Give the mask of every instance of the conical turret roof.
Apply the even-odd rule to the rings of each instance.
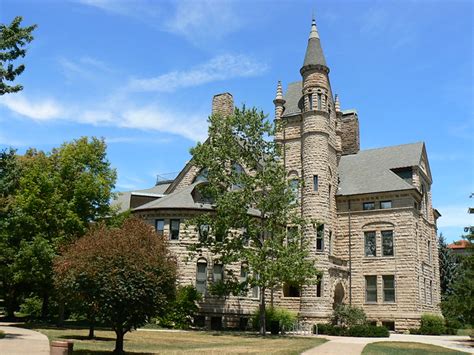
[[[322,65],[327,67],[326,61],[323,53],[318,32],[317,29],[315,20],[313,18],[312,22],[310,34],[309,36],[307,48],[304,61],[303,68],[307,66],[318,65]]]

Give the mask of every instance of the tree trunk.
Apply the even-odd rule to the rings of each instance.
[[[121,329],[117,329],[119,328],[115,329],[116,337],[116,343],[114,351],[114,354],[121,355],[124,353],[123,347],[124,337],[124,331],[120,328]]]
[[[41,312],[41,317],[42,319],[46,319],[48,315],[49,301],[49,294],[46,292],[43,296],[43,300]]]
[[[64,323],[64,322],[65,304],[63,299],[60,299],[59,303],[58,318],[57,326],[60,327],[62,327]]]
[[[7,318],[12,319],[16,318],[14,312],[17,310],[18,304],[15,289],[14,291],[14,286],[10,286],[11,288],[10,290],[6,292],[5,297],[5,302],[6,308]],[[3,287],[8,287],[5,282]]]
[[[260,291],[260,302],[259,307],[260,315],[260,332],[259,330],[260,335],[265,336],[266,334],[266,314],[265,309],[266,311],[265,298],[265,289],[263,286]]]
[[[93,339],[95,336],[94,332],[95,328],[95,324],[94,320],[89,320],[89,330],[88,339]]]

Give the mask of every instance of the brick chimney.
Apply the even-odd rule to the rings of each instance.
[[[215,95],[214,96],[212,102],[212,114],[218,114],[224,116],[228,116],[233,114],[234,110],[234,103],[233,96],[229,93],[223,93]]]

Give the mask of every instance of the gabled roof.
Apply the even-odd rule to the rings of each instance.
[[[130,209],[131,196],[134,195],[143,196],[160,197],[164,196],[165,191],[169,187],[172,182],[171,180],[165,181],[159,183],[151,188],[131,191],[119,192],[118,191],[117,196],[111,203],[111,207],[118,208],[118,212],[124,212]]]
[[[405,181],[393,172],[392,169],[417,166],[419,165],[425,151],[423,142],[359,151],[357,154],[342,156],[340,161],[339,168],[340,183],[337,195],[350,195],[392,191],[409,190],[414,189],[414,186]]]
[[[134,211],[138,211],[156,209],[187,209],[208,210],[212,210],[212,206],[208,203],[196,202],[193,197],[193,192],[196,186],[203,182],[196,182],[178,191],[172,193],[164,197],[150,202],[140,206],[134,209]]]

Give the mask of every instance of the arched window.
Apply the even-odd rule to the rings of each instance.
[[[208,181],[208,169],[206,168],[202,168],[196,176],[193,181],[193,183],[195,182]]]
[[[197,261],[196,278],[196,290],[200,293],[204,295],[206,293],[207,287],[207,261],[202,258]]]

